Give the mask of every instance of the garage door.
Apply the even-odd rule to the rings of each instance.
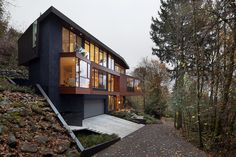
[[[84,105],[84,118],[87,118],[99,115],[104,114],[104,100],[102,99],[98,100],[85,100]]]

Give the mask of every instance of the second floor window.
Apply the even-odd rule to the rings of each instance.
[[[75,87],[76,85],[76,79],[75,81],[76,73],[76,58],[72,57],[61,57],[60,60],[60,85],[64,87]]]
[[[108,68],[112,70],[116,70],[114,68],[114,58],[110,55],[108,55]]]
[[[89,88],[90,82],[90,64],[84,61],[74,57],[61,57],[60,60],[60,85],[63,87],[76,87]]]
[[[101,89],[106,90],[107,88],[107,76],[106,72],[100,71],[102,70],[93,69],[92,72],[92,82],[93,88],[97,89]]]
[[[80,87],[85,88],[89,88],[89,84],[90,80],[89,77],[90,79],[90,64],[89,64],[86,62],[82,60],[80,60],[80,72],[79,70],[80,77],[79,79],[80,83]]]
[[[62,31],[62,51],[65,52],[69,52],[70,46],[69,31],[68,29],[63,28]]]
[[[80,37],[71,31],[63,27],[62,30],[62,51],[65,52],[75,52],[76,49],[82,48],[82,41],[81,37]]]
[[[115,64],[115,71],[122,74],[125,74],[125,69],[119,65],[117,64]]]
[[[127,91],[130,92],[134,92],[134,79],[132,78],[127,78]]]
[[[95,63],[99,64],[99,49],[96,45],[95,48]]]

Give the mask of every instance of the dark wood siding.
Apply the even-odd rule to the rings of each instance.
[[[38,54],[37,47],[33,48],[32,45],[32,40],[33,36],[32,33],[33,29],[33,25],[31,25],[22,35],[18,41],[18,64],[21,65],[27,65],[28,62],[38,57]]]

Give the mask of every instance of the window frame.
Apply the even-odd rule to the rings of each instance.
[[[127,88],[127,91],[130,92],[134,92],[134,83],[135,79],[130,77],[127,77],[127,86],[126,84]],[[130,82],[132,82],[132,86],[128,86]],[[129,81],[129,78],[131,80],[132,78],[132,81]]]
[[[83,48],[83,38],[79,35],[71,30],[63,26],[62,27],[62,31],[61,35],[62,33],[61,37],[62,35],[61,42],[62,42],[61,45],[61,52],[66,53],[72,53],[76,51],[77,46],[79,46]],[[69,44],[66,51],[64,51],[63,45],[64,41],[63,43],[64,40],[63,35],[64,30],[68,31],[68,35],[67,40],[68,38],[68,44]],[[71,33],[73,33],[75,37],[75,41],[74,45],[75,43],[74,51],[70,51],[71,47],[70,48],[71,44]],[[78,38],[82,39],[81,40],[81,44],[80,42],[81,45],[78,45]]]
[[[92,81],[92,88],[96,90],[100,90],[107,91],[107,81],[108,77],[106,72],[95,68],[93,68],[92,71],[92,78],[94,78],[90,81]],[[100,87],[100,80],[102,84],[103,87],[104,85],[104,88],[100,88],[99,85]],[[97,83],[96,84],[96,79],[98,79]],[[104,80],[104,75],[105,77],[105,83]],[[101,81],[100,79],[101,76]],[[96,75],[97,73],[97,77]]]
[[[78,58],[79,68],[79,81],[78,85],[79,83],[79,88],[90,88],[90,67],[91,67],[89,63],[83,60],[79,59]],[[86,63],[86,76],[81,76],[81,61],[85,63]],[[88,87],[82,87],[81,84],[81,80],[80,82],[81,77],[83,79],[88,79],[89,80],[89,84]]]

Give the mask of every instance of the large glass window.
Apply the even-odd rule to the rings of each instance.
[[[114,90],[115,83],[115,79],[114,75],[108,74],[108,91],[113,92]]]
[[[104,50],[103,52],[100,48],[99,57],[99,65],[106,67],[107,67],[107,54]]]
[[[95,63],[99,64],[99,49],[96,45],[95,50]]]
[[[93,88],[100,89],[105,89],[107,88],[106,83],[107,85],[107,76],[105,72],[95,69],[93,69],[92,72],[93,72],[92,76],[93,80],[91,81],[93,81],[92,85],[93,83]]]
[[[89,51],[90,53],[90,46],[88,41],[85,41],[84,48],[85,49],[82,49],[80,53],[86,58],[89,59],[90,55]]]
[[[108,68],[114,70],[114,60],[112,56],[110,54],[108,57]]]
[[[70,47],[69,52],[74,52],[76,48],[76,34],[75,34],[72,32],[70,32]]]
[[[63,27],[62,30],[62,51],[65,52],[74,52],[78,50],[82,47],[82,41],[81,37],[78,36],[74,33]]]
[[[103,51],[100,50],[99,55],[99,64],[103,66]]]
[[[119,65],[115,63],[115,71],[122,74],[125,74],[125,72],[124,68]]]
[[[127,78],[127,91],[132,92],[134,91],[134,79],[132,78]]]
[[[79,48],[77,49],[82,48],[82,38],[79,36],[77,36],[77,40],[76,44],[77,42],[76,48]]]
[[[70,87],[76,87],[89,88],[90,76],[90,64],[82,60],[79,61],[78,58],[72,57],[63,57],[61,58],[60,59],[60,84],[61,86]]]
[[[60,84],[61,86],[72,87],[76,86],[76,79],[75,81],[76,75],[76,58],[72,57],[63,57],[61,58],[60,59]]]
[[[70,45],[69,42],[69,30],[64,28],[63,26],[62,33],[62,48],[63,52],[69,52]]]
[[[89,73],[90,69],[90,65],[86,62],[82,60],[80,60],[80,87],[85,88],[89,88],[89,83],[90,71]]]
[[[94,53],[95,49],[94,44],[90,43],[90,60],[93,61],[94,61]]]
[[[103,55],[103,66],[106,67],[107,67],[107,54],[104,50]]]

